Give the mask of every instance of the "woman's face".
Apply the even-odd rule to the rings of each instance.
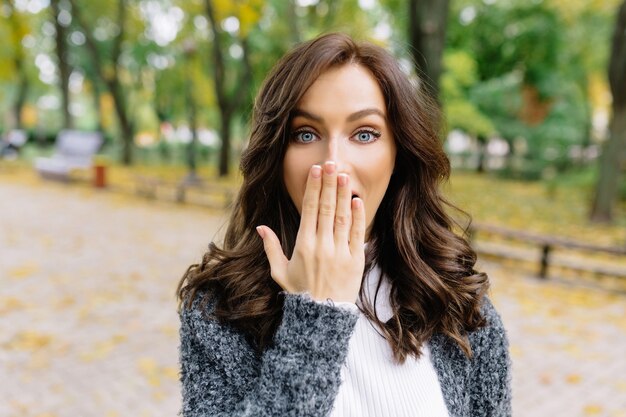
[[[364,202],[368,235],[374,217],[388,186],[394,167],[396,152],[396,146],[388,125],[384,96],[376,80],[368,70],[358,64],[348,64],[329,70],[321,75],[306,92],[296,107],[290,129],[290,140],[283,163],[283,177],[288,193],[300,213],[308,174],[312,165],[321,165],[326,161],[335,161],[338,173],[348,173],[353,195],[360,197]]]

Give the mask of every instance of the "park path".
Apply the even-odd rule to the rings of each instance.
[[[0,417],[174,417],[181,403],[178,376],[178,321],[173,290],[187,265],[198,260],[224,220],[224,216],[198,208],[151,201],[74,186],[42,182],[14,183],[0,176]],[[626,295],[552,281],[541,282],[498,264],[481,263],[493,278],[492,296],[509,332],[513,361],[514,415],[521,417],[626,416]]]

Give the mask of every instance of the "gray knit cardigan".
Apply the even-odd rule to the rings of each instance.
[[[285,294],[282,322],[276,332],[273,345],[261,354],[257,354],[241,333],[230,326],[221,324],[210,315],[215,304],[210,302],[202,312],[198,296],[190,308],[181,307],[180,350],[182,393],[183,400],[182,413],[183,417],[255,417],[284,416],[320,417],[329,415],[340,384],[340,369],[347,355],[349,340],[359,314],[330,304],[318,303],[304,295]],[[489,300],[485,298],[482,311],[489,325],[469,334],[474,358],[468,359],[455,343],[443,335],[435,335],[429,342],[433,364],[437,372],[450,417],[511,416],[510,366],[507,338],[500,318]]]

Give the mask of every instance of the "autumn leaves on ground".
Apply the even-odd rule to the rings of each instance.
[[[175,416],[181,406],[177,364],[178,326],[174,289],[185,267],[197,261],[225,221],[225,214],[195,206],[140,199],[126,192],[98,191],[81,181],[70,184],[43,182],[25,168],[0,168],[0,376],[0,417],[52,417]],[[535,264],[481,259],[478,267],[486,270],[492,279],[491,295],[502,315],[511,341],[515,416],[626,416],[626,360],[623,351],[626,344],[626,285],[617,279],[606,285],[609,279],[555,270],[546,282],[534,278]],[[585,219],[588,198],[577,188],[565,186],[554,190],[538,184],[514,183],[456,173],[447,191],[453,200],[471,213],[477,221],[563,236],[604,245],[623,245],[626,238],[624,224],[608,227],[587,226]],[[605,260],[626,268],[623,258]],[[124,178],[114,171],[112,178]]]

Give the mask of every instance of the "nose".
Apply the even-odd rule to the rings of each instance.
[[[344,172],[348,173],[349,163],[348,164],[349,156],[341,138],[337,136],[333,136],[328,142],[326,153],[326,157],[325,161],[331,160],[335,162],[337,170],[337,172]]]

